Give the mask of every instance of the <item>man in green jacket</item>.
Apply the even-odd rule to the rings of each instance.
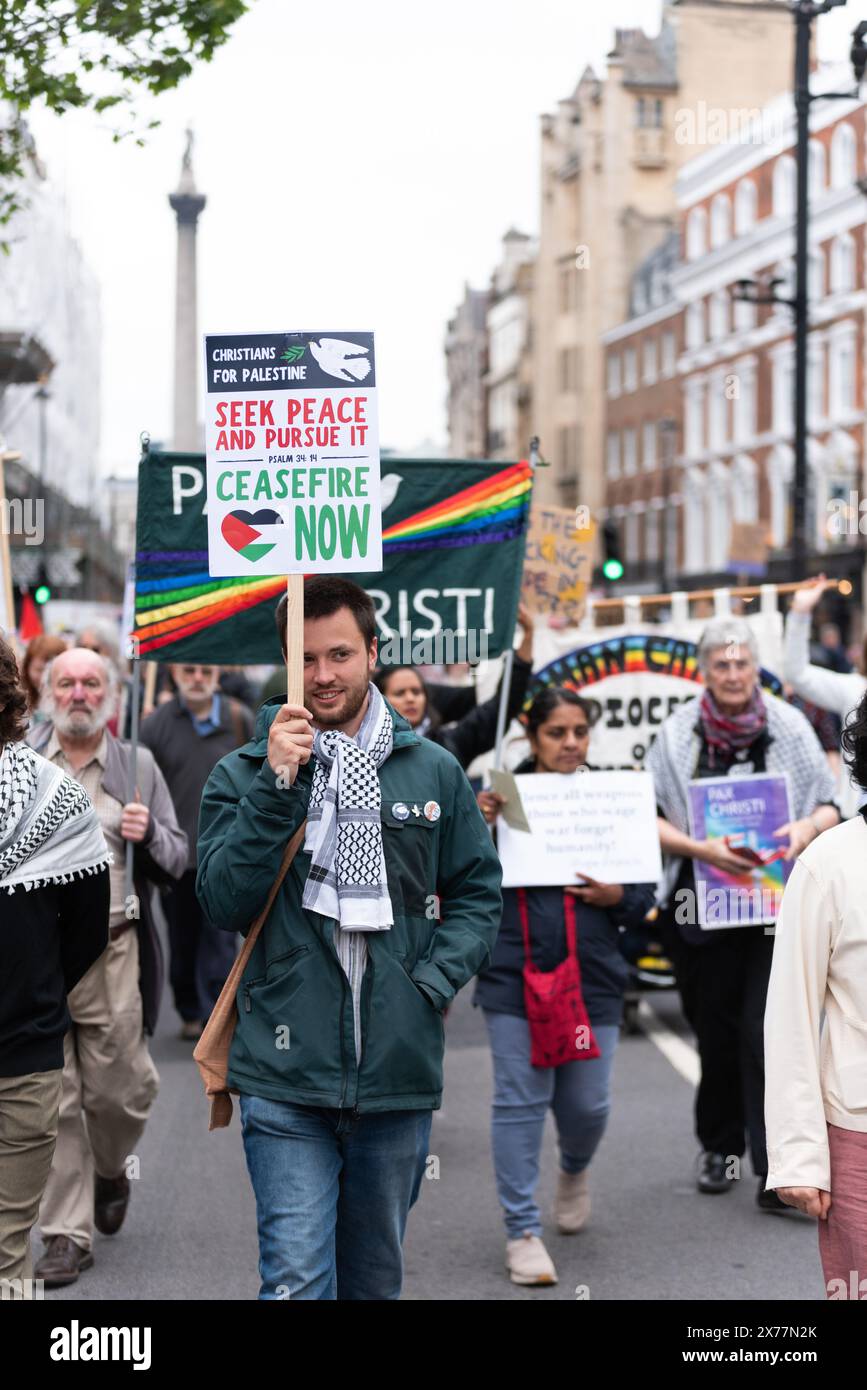
[[[465,775],[450,753],[413,733],[369,681],[377,659],[373,602],[355,583],[333,576],[316,576],[304,585],[304,708],[269,701],[260,710],[254,740],[217,763],[204,790],[200,821],[197,891],[210,921],[230,932],[245,931],[263,908],[290,837],[306,818],[306,834],[253,951],[238,992],[238,1021],[230,1056],[228,1083],[239,1091],[245,1153],[257,1204],[262,1298],[392,1300],[401,1295],[403,1230],[424,1173],[432,1110],[440,1107],[444,1045],[442,1013],[454,996],[490,959],[501,911],[499,861]],[[286,599],[277,606],[277,625],[286,650]]]

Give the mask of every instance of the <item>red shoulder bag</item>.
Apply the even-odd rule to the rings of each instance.
[[[577,953],[576,910],[574,896],[563,892],[567,942],[567,957],[551,972],[538,971],[532,963],[526,890],[517,888],[517,897],[524,942],[525,958],[523,969],[525,1007],[531,1035],[531,1065],[538,1067],[556,1067],[570,1062],[600,1057],[600,1050],[593,1035],[582,996],[580,970]]]

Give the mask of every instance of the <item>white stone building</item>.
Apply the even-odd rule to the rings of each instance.
[[[92,508],[96,504],[99,469],[101,327],[98,282],[69,231],[64,201],[47,176],[33,148],[24,187],[28,204],[3,231],[11,246],[9,254],[0,257],[0,336],[5,342],[38,343],[55,365],[44,383],[15,384],[15,363],[4,355],[0,385],[0,432],[10,450],[20,451],[28,470],[65,494],[74,503]]]

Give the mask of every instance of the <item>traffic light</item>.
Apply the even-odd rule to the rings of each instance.
[[[621,579],[624,573],[624,566],[621,558],[619,533],[615,522],[610,519],[603,524],[603,536],[604,556],[602,570],[605,580],[614,581]]]
[[[52,598],[52,593],[45,564],[40,564],[37,582],[34,591],[33,596],[36,603],[41,606],[48,602]]]

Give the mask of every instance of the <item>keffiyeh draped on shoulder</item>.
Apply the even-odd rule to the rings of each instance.
[[[83,787],[24,743],[10,743],[0,751],[0,889],[12,894],[17,887],[29,891],[52,883],[66,883],[76,876],[99,871],[111,863],[111,858],[95,811]]]

